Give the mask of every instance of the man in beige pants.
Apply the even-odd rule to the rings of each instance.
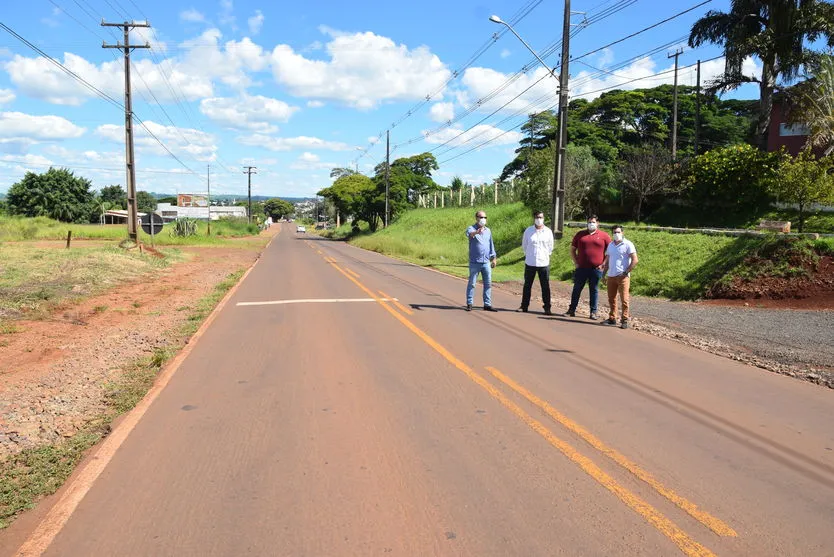
[[[617,225],[612,228],[613,240],[606,249],[603,267],[607,272],[607,285],[609,305],[609,316],[605,324],[610,325],[617,325],[617,301],[618,293],[622,304],[621,327],[625,329],[629,328],[630,273],[638,263],[637,251],[633,243],[624,238],[622,226]]]

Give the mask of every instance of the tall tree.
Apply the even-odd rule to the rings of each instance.
[[[710,87],[715,90],[728,91],[747,83],[758,83],[760,93],[758,122],[756,128],[757,145],[762,151],[767,149],[767,133],[770,122],[774,92],[779,82],[789,82],[797,77],[803,65],[812,61],[816,55],[805,45],[823,38],[830,47],[834,47],[834,3],[824,0],[732,0],[729,12],[711,11],[693,25],[688,44],[694,48],[707,43],[723,45],[725,60],[725,72]],[[753,55],[763,63],[760,77],[743,74],[743,63]]]
[[[656,195],[677,191],[676,181],[672,180],[672,161],[670,152],[656,145],[634,150],[627,154],[622,164],[621,175],[627,189],[633,194],[636,199],[634,211],[636,222],[641,222],[643,204],[648,199]]]
[[[335,168],[332,168],[329,176],[335,180],[340,178],[344,176],[348,176],[358,173],[354,170],[349,168],[343,167],[339,167]]]
[[[264,202],[263,207],[263,211],[265,215],[272,217],[274,221],[291,216],[295,210],[294,206],[289,202],[279,198],[272,198]]]
[[[149,193],[145,191],[138,191],[136,195],[137,209],[139,212],[143,212],[147,213],[155,211],[157,207],[157,200],[154,196]]]
[[[10,213],[31,217],[44,216],[65,222],[89,222],[96,212],[93,193],[90,189],[91,184],[87,179],[75,176],[70,170],[50,168],[47,172],[40,174],[27,172],[22,180],[12,185],[7,194],[7,202]]]
[[[110,185],[102,188],[99,193],[99,201],[109,203],[111,208],[127,209],[127,194],[121,185]]]

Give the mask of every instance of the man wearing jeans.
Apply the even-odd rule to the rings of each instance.
[[[466,292],[466,311],[472,311],[476,281],[479,274],[482,275],[484,311],[496,312],[491,303],[491,269],[495,267],[497,258],[491,231],[486,225],[487,217],[485,211],[479,211],[475,213],[476,223],[469,227],[466,232],[469,242],[469,279]]]
[[[541,286],[544,311],[545,315],[552,315],[551,308],[551,296],[549,280],[550,257],[554,247],[554,237],[552,231],[544,225],[544,219],[542,211],[533,211],[534,224],[526,229],[522,237],[522,246],[525,256],[525,263],[524,282],[521,305],[518,311],[527,312],[531,298],[533,281],[537,275]]]
[[[629,310],[630,292],[630,273],[638,263],[637,251],[633,243],[624,238],[622,226],[618,225],[612,228],[614,239],[606,251],[604,266],[607,270],[607,283],[609,306],[609,317],[605,324],[610,325],[617,325],[617,301],[618,293],[622,303],[621,328],[628,329],[630,314]]]
[[[587,219],[587,230],[582,230],[574,236],[571,246],[571,256],[575,265],[574,282],[570,306],[565,315],[574,317],[582,290],[587,282],[589,286],[590,320],[598,320],[598,295],[599,283],[603,274],[603,264],[606,250],[611,241],[610,237],[603,231],[598,230],[598,218],[594,215]]]

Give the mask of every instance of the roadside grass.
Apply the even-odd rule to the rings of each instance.
[[[696,228],[710,227],[748,229],[757,229],[761,220],[791,221],[792,225],[791,232],[798,232],[799,214],[796,210],[774,208],[743,213],[727,214],[712,212],[706,212],[698,208],[681,206],[667,205],[655,211],[646,218],[644,224]],[[834,213],[818,212],[806,214],[805,226],[803,232],[809,233],[814,232],[822,234],[829,234],[834,233]]]
[[[164,258],[139,253],[135,250],[127,251],[114,247],[99,247],[80,249],[63,249],[37,248],[23,244],[0,244],[0,321],[18,317],[39,318],[60,303],[80,299],[102,291],[118,283],[133,280],[141,276],[154,272],[186,257],[178,250],[166,250]]]
[[[699,299],[717,281],[726,275],[746,272],[738,268],[750,253],[778,244],[781,239],[777,235],[730,237],[630,230],[626,224],[625,235],[637,246],[640,262],[632,277],[632,294],[683,300]],[[362,233],[348,239],[353,245],[400,258],[413,263],[434,268],[457,276],[466,277],[468,273],[467,242],[464,231],[474,220],[474,208],[418,209],[404,214],[388,228],[374,234]],[[495,281],[523,280],[524,263],[520,240],[523,230],[532,223],[532,217],[522,204],[486,206],[499,258],[499,264],[492,275]],[[570,242],[577,229],[568,229],[565,238],[557,240],[551,262],[552,279],[571,281],[573,265],[570,255]],[[834,239],[822,239],[817,241],[803,240],[798,244],[821,251],[834,251]]]
[[[110,433],[111,425],[116,418],[134,408],[148,392],[160,371],[168,361],[185,343],[228,291],[238,282],[245,270],[242,269],[229,275],[221,282],[216,285],[212,292],[198,301],[186,322],[179,331],[174,331],[167,345],[156,349],[151,355],[139,359],[126,366],[118,378],[105,386],[105,412],[89,420],[85,426],[72,436],[60,442],[26,449],[0,463],[0,529],[6,528],[21,512],[35,507],[39,500],[56,492],[70,476],[86,451]]]
[[[63,223],[44,217],[28,218],[20,217],[0,216],[0,242],[17,242],[35,240],[66,240],[68,231],[72,231],[72,240],[110,240],[118,242],[127,238],[127,229],[125,224],[114,225],[80,224]],[[197,234],[189,237],[176,237],[171,234],[172,224],[166,224],[161,233],[154,236],[153,243],[160,246],[183,245],[223,245],[227,239],[257,236],[259,232],[257,225],[248,223],[246,218],[229,218],[211,222],[211,236],[207,234],[208,224],[199,220]],[[143,243],[151,244],[151,236],[139,230],[139,238]]]

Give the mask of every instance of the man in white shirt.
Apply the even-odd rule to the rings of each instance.
[[[525,256],[525,268],[523,293],[521,305],[518,311],[523,312],[528,312],[534,278],[538,275],[541,287],[544,310],[545,315],[552,315],[551,308],[551,296],[549,280],[550,262],[550,257],[554,247],[554,237],[552,231],[544,225],[543,213],[539,211],[533,212],[534,224],[526,229],[522,238],[522,246]]]
[[[633,243],[624,238],[622,226],[617,225],[612,228],[613,240],[606,250],[603,268],[607,269],[607,285],[609,305],[609,317],[605,324],[610,325],[617,325],[617,301],[618,293],[622,304],[621,325],[622,329],[629,329],[630,273],[638,263],[637,251]]]

